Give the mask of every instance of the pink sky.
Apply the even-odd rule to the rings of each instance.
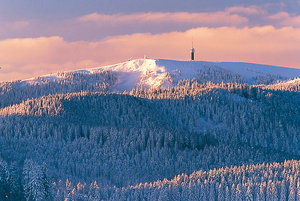
[[[142,12],[126,14],[110,14],[92,13],[69,19],[51,22],[46,22],[42,20],[22,20],[11,22],[0,22],[5,31],[0,31],[0,67],[0,81],[5,81],[28,78],[57,71],[79,69],[98,66],[117,62],[121,62],[130,58],[140,58],[146,55],[151,58],[161,58],[179,60],[188,60],[192,39],[196,52],[196,60],[211,61],[237,61],[275,65],[296,68],[300,68],[300,16],[292,13],[283,12],[269,13],[266,6],[252,6],[246,7],[236,6],[213,12]],[[86,36],[90,39],[75,39]],[[68,36],[76,38],[68,41]],[[22,32],[25,36],[18,35]]]

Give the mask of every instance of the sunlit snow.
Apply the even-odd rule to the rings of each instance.
[[[172,86],[176,85],[179,80],[196,78],[199,73],[199,70],[203,70],[205,66],[222,68],[244,77],[250,85],[252,84],[253,78],[257,76],[274,75],[278,75],[283,76],[289,79],[300,77],[300,69],[297,69],[267,65],[237,62],[217,62],[195,61],[180,61],[160,59],[136,59],[134,60],[130,60],[122,63],[94,68],[77,70],[72,72],[90,73],[107,70],[111,71],[117,75],[117,83],[113,86],[112,91],[120,92],[129,91],[137,87],[151,88]],[[40,77],[48,79],[50,82],[61,78],[57,73],[55,74],[49,74]],[[23,80],[28,83],[34,84],[35,82],[39,82],[39,78],[30,78],[32,79]]]

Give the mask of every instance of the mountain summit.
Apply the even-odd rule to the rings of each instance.
[[[180,80],[190,80],[195,79],[199,82],[202,83],[210,81],[215,83],[228,82],[232,82],[254,84],[270,84],[295,78],[300,76],[300,69],[297,69],[259,64],[236,62],[217,62],[195,61],[180,61],[160,59],[137,59],[111,65],[88,69],[72,71],[67,73],[85,74],[86,76],[108,71],[110,71],[116,77],[116,81],[108,90],[118,92],[129,91],[136,87],[151,88],[174,86],[177,85]],[[40,82],[41,78],[44,80],[54,81],[63,78],[63,72],[39,77],[39,79],[34,78],[23,81],[31,83]]]

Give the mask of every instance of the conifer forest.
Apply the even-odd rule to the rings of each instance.
[[[120,93],[111,91],[118,78],[113,71],[101,71],[90,74],[79,72],[59,73],[61,79],[52,81],[41,77],[34,84],[20,81],[0,82],[0,200],[17,201],[72,201],[123,200],[198,200],[221,201],[248,200],[295,201],[300,199],[300,79],[284,80],[279,76],[259,76],[250,84],[241,76],[208,66],[192,80],[180,80],[174,86],[150,88],[139,87]]]

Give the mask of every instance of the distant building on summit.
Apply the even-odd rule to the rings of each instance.
[[[193,44],[192,42],[191,55],[191,61],[194,61],[194,57],[195,49],[193,48]]]

